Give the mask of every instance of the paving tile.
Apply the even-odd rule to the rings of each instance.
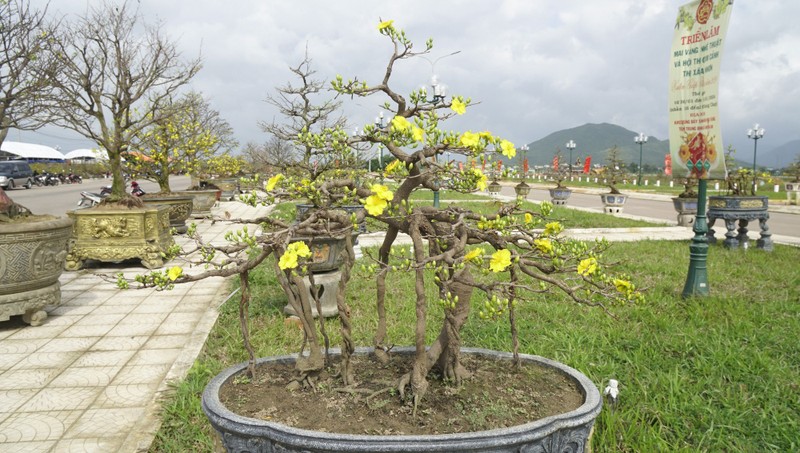
[[[65,326],[67,327],[73,325],[80,320],[83,316],[83,314],[68,315],[60,314],[56,314],[52,313],[57,309],[55,308],[48,311],[48,317],[44,321],[42,325],[45,326]]]
[[[50,412],[20,412],[11,415],[0,424],[0,445],[17,442],[27,442],[57,440],[61,438],[67,430],[80,416],[81,411],[54,411]],[[26,451],[22,448],[15,451]]]
[[[162,381],[168,370],[172,364],[154,364],[152,365],[127,365],[115,376],[110,385],[144,384]]]
[[[15,326],[15,319],[10,319],[12,320],[0,321],[0,340],[4,339],[14,334],[22,329],[23,325]],[[20,320],[18,324],[22,324]]]
[[[127,315],[124,313],[106,314],[93,312],[86,315],[74,325],[79,326],[86,326],[101,325],[114,326],[122,320]]]
[[[18,408],[18,412],[43,412],[48,411],[83,410],[89,408],[103,390],[103,387],[49,387],[42,390]]]
[[[149,314],[153,313],[160,314],[167,314],[176,310],[176,306],[169,304],[168,305],[157,303],[148,303],[146,304],[141,304],[134,308],[133,307],[132,313],[139,314]]]
[[[31,453],[50,453],[56,444],[56,441],[43,441],[41,442],[18,442],[0,445],[0,452],[9,451]]]
[[[72,367],[65,370],[48,384],[48,388],[69,387],[100,387],[107,386],[118,373],[121,369],[123,365],[110,366],[82,367]]]
[[[137,306],[133,304],[128,304],[126,305],[104,305],[96,307],[91,313],[94,314],[126,314],[132,312]]]
[[[135,353],[128,364],[132,365],[146,365],[169,364],[174,363],[179,354],[182,352],[182,349],[163,349],[141,350]]]
[[[181,323],[192,323],[196,324],[204,316],[206,309],[201,311],[185,312],[181,312],[173,313],[167,316],[164,323],[166,324]]]
[[[60,368],[39,368],[37,369],[18,369],[6,371],[0,374],[0,389],[41,389],[63,370]]]
[[[154,333],[159,327],[159,325],[153,324],[127,324],[123,325],[118,325],[107,332],[106,337],[132,337],[149,335]]]
[[[107,408],[89,409],[76,421],[65,434],[64,438],[101,438],[110,434],[108,433],[129,433],[145,415],[146,411],[145,407],[139,407],[137,408]]]
[[[95,295],[93,291],[88,291],[81,295],[66,301],[62,301],[62,306],[97,306],[101,305],[109,299],[112,295]]]
[[[69,327],[65,326],[55,326],[41,325],[43,326],[33,327],[28,326],[22,329],[20,329],[6,338],[12,339],[24,339],[47,338],[54,338]]]
[[[93,406],[97,408],[115,408],[138,407],[145,407],[152,403],[155,399],[159,383],[150,383],[146,384],[138,384],[112,385],[105,387]]]
[[[66,305],[62,304],[49,312],[49,316],[53,317],[58,316],[64,315],[73,316],[77,316],[84,315],[91,312],[96,309],[96,307],[87,305],[86,306],[80,305]],[[50,319],[48,316],[48,320]]]
[[[119,322],[119,326],[128,325],[154,325],[158,326],[164,321],[167,316],[167,313],[150,313],[144,314],[138,313],[131,313]]]
[[[65,351],[63,352],[36,352],[29,354],[25,354],[25,357],[17,362],[12,369],[14,370],[23,369],[54,368],[64,368],[70,365],[80,354],[80,352],[72,351]]]
[[[75,367],[99,367],[123,365],[127,363],[130,358],[134,355],[135,351],[131,350],[125,351],[90,351],[85,353],[75,360],[72,366]]]
[[[118,452],[121,445],[124,440],[124,436],[110,437],[106,434],[101,437],[89,438],[66,438],[56,443],[52,451],[59,453],[99,453]]]
[[[148,341],[144,344],[143,349],[160,349],[183,348],[190,339],[190,335],[159,335],[150,337]]]
[[[51,340],[40,349],[40,352],[63,352],[74,351],[78,352],[87,351],[102,337],[76,337],[72,338],[56,338]]]
[[[46,344],[50,340],[46,339],[25,339],[23,340],[7,339],[0,342],[0,354],[11,354],[15,353],[22,354],[32,353]]]
[[[155,331],[155,335],[161,335],[184,334],[191,334],[195,329],[198,323],[194,322],[189,323],[183,322],[185,323],[164,323]]]
[[[7,413],[12,413],[23,404],[36,394],[39,390],[35,389],[13,389],[5,390],[0,390],[0,412]]]
[[[64,338],[71,337],[96,337],[106,335],[115,326],[111,325],[99,325],[81,326],[75,325],[77,326],[72,326],[64,330],[59,336]]]
[[[148,335],[140,335],[138,336],[108,336],[101,339],[92,346],[91,350],[96,351],[107,351],[138,350],[149,340],[150,336]]]

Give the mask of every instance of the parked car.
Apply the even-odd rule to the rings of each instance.
[[[27,162],[23,161],[0,161],[0,186],[5,190],[13,189],[19,187],[31,188],[33,184],[33,172]]]

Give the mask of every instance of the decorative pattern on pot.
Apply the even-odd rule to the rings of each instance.
[[[566,188],[552,188],[549,189],[551,200],[554,205],[565,205],[573,190]]]
[[[193,201],[193,197],[187,195],[181,196],[155,196],[147,195],[141,198],[145,205],[163,205],[168,207],[169,211],[169,222],[170,228],[175,228],[178,234],[184,234],[188,229],[186,222],[192,213]]]
[[[760,238],[756,242],[757,248],[769,251],[773,249],[773,243],[767,222],[769,218],[768,205],[768,197],[764,196],[710,196],[709,200],[708,221],[708,231],[707,235],[708,243],[716,243],[715,231],[712,227],[718,219],[723,220],[726,228],[725,239],[722,244],[727,248],[735,249],[741,246],[746,249],[749,245],[748,228],[749,222],[757,220],[761,231]]]
[[[624,206],[627,199],[627,195],[621,194],[612,194],[600,194],[601,199],[604,205],[604,212],[610,214],[618,214],[623,212]]]

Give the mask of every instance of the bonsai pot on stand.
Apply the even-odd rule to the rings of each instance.
[[[723,220],[727,231],[723,243],[726,248],[736,249],[741,246],[746,249],[749,241],[748,232],[748,223],[758,219],[761,232],[760,237],[756,243],[757,248],[769,251],[772,250],[773,244],[767,223],[769,217],[767,196],[711,196],[708,203],[709,207],[707,215],[708,219],[708,231],[707,235],[709,243],[716,243],[715,232],[713,226],[717,219]],[[740,228],[736,229],[737,221]]]
[[[572,192],[572,190],[566,187],[557,187],[549,189],[551,200],[554,205],[565,205]]]
[[[677,217],[678,225],[682,226],[691,227],[694,223],[697,213],[698,198],[691,198],[673,197],[672,199],[674,207],[678,214]]]
[[[618,214],[623,212],[624,206],[627,199],[627,195],[616,193],[608,193],[604,194],[600,194],[601,199],[604,205],[604,212],[608,214]]]

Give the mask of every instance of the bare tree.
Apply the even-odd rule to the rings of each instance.
[[[289,83],[276,89],[277,94],[268,96],[266,102],[276,107],[286,122],[282,123],[276,121],[259,123],[262,129],[285,145],[290,143],[294,145],[298,152],[299,161],[291,164],[297,169],[308,175],[314,180],[327,170],[341,164],[341,160],[347,158],[339,148],[314,146],[316,145],[301,139],[309,133],[328,133],[333,134],[337,131],[346,130],[346,120],[341,114],[337,115],[341,102],[333,98],[318,103],[317,99],[325,86],[324,82],[314,78],[315,72],[311,68],[311,61],[307,55],[302,62],[289,70],[301,81],[296,87]],[[333,141],[341,142],[341,138]]]
[[[246,157],[251,163],[256,171],[264,171],[270,169],[284,169],[297,162],[298,152],[290,143],[280,139],[276,136],[272,136],[268,141],[262,144],[258,144],[251,142],[245,145],[243,152]]]
[[[183,61],[174,43],[162,34],[159,26],[140,25],[141,17],[138,11],[127,2],[119,6],[105,3],[88,11],[85,17],[61,29],[58,39],[53,40],[52,53],[59,65],[58,71],[51,72],[49,79],[56,89],[49,106],[55,117],[55,124],[73,130],[95,142],[107,151],[113,176],[112,199],[122,198],[125,194],[124,180],[122,176],[121,157],[130,147],[133,140],[141,131],[170,114],[169,101],[201,68],[200,58]]]
[[[52,35],[45,20],[47,6],[41,10],[32,10],[27,0],[1,0],[0,5],[0,146],[6,138],[10,128],[29,130],[41,127],[44,120],[37,105],[43,96],[50,88],[46,79],[41,76],[52,62],[45,50],[45,45]]]

